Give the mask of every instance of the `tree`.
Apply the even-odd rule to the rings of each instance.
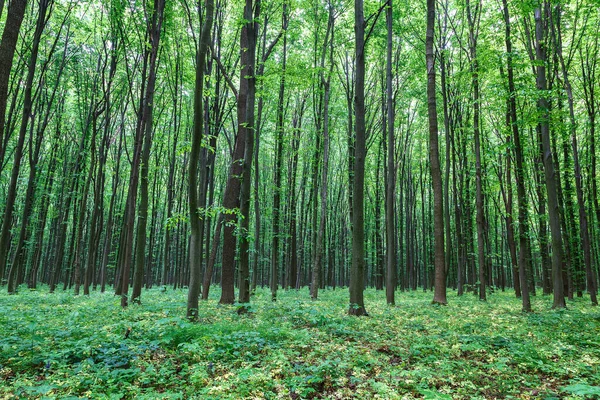
[[[435,270],[434,285],[434,296],[433,303],[442,304],[447,304],[446,293],[446,280],[444,250],[444,241],[443,198],[441,172],[439,157],[438,132],[437,109],[435,80],[434,39],[435,9],[435,0],[427,0],[427,20],[426,43],[427,87],[428,111],[429,133],[429,158],[434,199],[434,266]]]
[[[5,132],[6,112],[9,88],[9,80],[13,64],[13,60],[18,38],[25,12],[27,0],[12,0],[9,5],[5,24],[0,45],[0,172],[3,164],[6,151],[8,145],[9,131]],[[4,266],[3,262],[0,262],[0,282],[3,278]],[[0,259],[4,260],[6,255]],[[0,15],[2,14],[0,8]]]
[[[355,0],[355,20],[354,24],[355,36],[355,80],[354,84],[355,90],[355,119],[354,160],[352,198],[352,264],[350,276],[350,301],[349,314],[358,316],[367,315],[365,308],[363,295],[364,285],[365,252],[364,217],[364,191],[366,143],[365,108],[365,24],[363,0]]]
[[[525,176],[523,152],[517,117],[516,94],[514,81],[513,58],[510,23],[510,19],[507,0],[503,0],[503,11],[505,26],[505,41],[507,56],[508,94],[508,107],[509,119],[516,161],[516,174],[518,203],[519,241],[518,281],[515,278],[515,285],[519,281],[523,311],[527,312],[531,311],[531,306],[529,294],[529,290],[526,277],[528,246],[527,238],[529,234],[527,216],[528,204],[525,185]],[[509,182],[506,184],[510,185],[513,183]]]
[[[201,288],[202,270],[202,243],[204,231],[204,220],[206,213],[202,208],[206,202],[206,188],[205,184],[206,164],[206,153],[202,148],[203,131],[205,123],[203,106],[205,63],[211,39],[211,31],[213,27],[214,5],[214,0],[205,0],[205,14],[198,46],[197,53],[194,101],[194,125],[188,175],[189,192],[188,196],[189,213],[191,233],[189,253],[190,263],[190,283],[187,304],[187,318],[194,320],[198,319],[198,302]],[[200,178],[198,183],[198,168],[200,168]]]
[[[397,283],[396,270],[396,235],[395,202],[395,189],[397,172],[395,162],[395,116],[392,81],[393,77],[392,71],[393,23],[393,5],[392,0],[390,0],[386,9],[386,24],[387,32],[386,55],[386,94],[387,128],[387,164],[385,216],[386,214],[386,299],[388,304],[395,305],[395,291]]]
[[[536,53],[537,67],[536,85],[540,93],[537,103],[538,111],[540,115],[539,120],[541,132],[545,178],[552,243],[552,267],[553,289],[553,308],[562,308],[566,307],[564,296],[562,273],[563,252],[557,189],[557,185],[550,142],[549,117],[549,107],[547,98],[546,63],[547,62],[545,45],[546,29],[546,19],[542,14],[546,15],[548,11],[548,4],[544,0],[543,8],[537,7],[534,12],[535,20]]]

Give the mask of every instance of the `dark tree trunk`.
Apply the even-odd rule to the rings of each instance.
[[[466,1],[469,30],[469,52],[473,94],[473,125],[476,175],[476,215],[477,237],[477,251],[479,271],[479,299],[485,301],[486,299],[486,267],[485,244],[484,240],[486,221],[485,223],[482,172],[481,140],[480,136],[480,99],[479,76],[479,69],[477,55],[477,40],[479,32],[480,10],[481,4],[478,0],[473,11],[470,0]]]
[[[26,8],[27,0],[11,0],[8,11],[0,44],[0,171],[3,164],[8,143],[8,129],[5,134],[6,111],[8,99],[10,74],[13,63],[14,54]],[[4,261],[0,261],[0,282],[2,281],[4,269]],[[5,260],[6,254],[2,254],[5,255],[0,260]],[[0,8],[0,17],[2,13]]]
[[[333,40],[334,18],[334,6],[329,2],[329,12],[327,28],[322,48],[318,89],[323,95],[320,109],[318,111],[317,122],[318,120],[317,135],[322,131],[323,139],[323,155],[321,175],[320,210],[319,226],[317,231],[315,252],[313,258],[311,292],[311,299],[316,300],[318,296],[318,290],[322,283],[320,279],[322,268],[322,263],[324,235],[327,213],[328,172],[329,166],[329,112],[330,90],[330,81],[333,65]],[[330,68],[327,77],[325,77],[325,60],[329,51]],[[315,197],[314,202],[316,210],[317,199]]]
[[[597,290],[595,276],[592,269],[592,263],[590,237],[588,226],[588,219],[584,200],[581,167],[579,160],[579,155],[576,128],[576,119],[575,115],[573,94],[568,72],[565,63],[562,52],[562,45],[560,19],[561,8],[557,5],[556,10],[556,17],[552,19],[552,34],[556,53],[559,60],[563,78],[563,82],[567,96],[569,108],[571,141],[576,187],[576,193],[579,215],[579,232],[583,251],[587,282],[587,287],[590,294],[592,305],[598,305],[596,294]]]
[[[350,276],[350,306],[348,311],[349,315],[367,315],[365,308],[363,295],[364,287],[365,252],[364,215],[364,180],[366,148],[365,99],[365,86],[365,23],[363,5],[363,0],[355,0],[355,74],[355,129],[353,183],[352,198],[352,266]]]
[[[155,90],[158,50],[166,0],[155,0],[152,9],[151,19],[147,24],[147,46],[145,50],[140,103],[138,113],[133,155],[123,226],[121,232],[122,238],[118,264],[121,272],[120,293],[122,307],[127,307],[131,263],[134,243],[134,230],[138,189],[140,178],[140,169],[144,155],[144,143],[151,140],[153,99]],[[144,251],[145,249],[145,234],[144,236]],[[145,218],[145,214],[139,216]]]
[[[5,265],[8,259],[11,236],[10,232],[17,193],[17,188],[18,180],[23,154],[28,123],[32,115],[33,96],[32,91],[41,37],[47,21],[46,14],[52,0],[41,0],[39,5],[36,26],[33,39],[32,48],[28,64],[28,72],[25,84],[25,90],[23,104],[22,106],[23,110],[19,132],[16,145],[14,152],[14,160],[5,202],[5,206],[0,234],[0,283],[4,275]],[[6,50],[9,57],[14,51],[14,46],[11,52],[10,47]],[[2,41],[4,41],[6,34],[6,28],[11,28],[11,25],[5,27],[5,31]],[[14,7],[18,9],[20,1],[17,1]],[[3,114],[2,121],[4,121],[4,114],[5,110],[0,110]],[[14,34],[18,37],[18,31]],[[9,292],[12,291],[9,284]],[[3,75],[0,79],[5,79]],[[6,62],[3,58],[2,63]],[[0,97],[4,97],[1,93]],[[9,38],[6,40],[13,40]]]
[[[388,305],[395,305],[395,290],[397,285],[396,258],[396,225],[395,214],[396,176],[397,172],[395,162],[395,113],[393,97],[392,77],[392,58],[393,36],[392,28],[393,24],[393,8],[392,0],[389,0],[388,6],[386,10],[386,25],[387,31],[386,54],[386,97],[387,119],[387,163],[385,217],[386,215],[386,300]]]
[[[434,286],[434,297],[433,302],[440,304],[447,304],[446,293],[446,280],[444,246],[444,224],[443,201],[443,193],[439,153],[437,112],[436,97],[434,43],[435,5],[435,0],[427,0],[427,20],[426,43],[427,89],[429,128],[429,156],[433,190],[434,226],[434,265],[435,269]]]
[[[187,303],[187,319],[198,320],[200,290],[201,292],[203,248],[202,244],[204,232],[204,222],[206,214],[202,208],[206,203],[206,152],[201,147],[205,123],[204,102],[204,80],[206,60],[209,45],[211,41],[211,33],[214,15],[214,0],[205,0],[205,14],[196,56],[196,77],[194,99],[194,122],[188,174],[188,202],[191,233],[189,253],[190,273],[190,282]],[[200,168],[200,178],[198,183],[198,168]],[[201,12],[199,7],[197,13]]]
[[[546,97],[547,87],[546,74],[545,76],[547,59],[546,55],[545,42],[547,18],[542,16],[542,12],[547,13],[547,3],[544,1],[543,10],[539,7],[535,9],[536,53],[536,58],[538,62],[536,84],[540,94],[537,102],[537,106],[540,113],[540,119],[542,143],[544,153],[543,157],[548,204],[549,221],[551,230],[552,244],[552,269],[554,294],[553,308],[562,308],[566,307],[564,296],[562,273],[563,252],[562,245],[562,235],[561,231],[556,179],[550,142],[549,119],[549,105]],[[525,283],[521,282],[522,288]]]
[[[509,110],[516,162],[516,173],[518,204],[519,209],[518,213],[519,229],[519,264],[518,281],[515,277],[515,285],[520,282],[520,292],[522,300],[523,311],[527,312],[531,311],[531,306],[529,294],[529,290],[526,277],[527,264],[527,257],[529,253],[527,237],[529,237],[527,216],[528,204],[525,186],[525,179],[524,158],[517,118],[516,97],[512,59],[512,43],[510,34],[510,20],[507,0],[503,0],[505,27],[505,40],[508,57],[507,60],[507,65],[509,92]],[[510,185],[511,181],[506,183]]]
[[[244,11],[244,20],[247,21],[242,28],[241,43],[242,61],[246,56],[248,63],[243,63],[245,71],[243,71],[240,81],[247,80],[247,100],[243,114],[243,118],[238,120],[238,130],[246,129],[246,141],[242,169],[242,178],[239,197],[241,220],[240,227],[241,231],[239,253],[240,258],[239,279],[239,303],[244,304],[250,302],[249,246],[250,193],[252,178],[251,174],[254,146],[256,83],[255,61],[256,57],[256,47],[258,27],[258,19],[260,15],[261,1],[257,0],[254,6],[252,0],[246,0]],[[240,83],[240,94],[242,91],[242,83]]]
[[[279,268],[279,247],[281,204],[282,160],[283,156],[284,116],[284,106],[285,84],[287,53],[287,31],[288,17],[287,2],[283,6],[282,28],[285,32],[283,36],[283,43],[282,66],[278,97],[276,121],[276,142],[275,169],[273,197],[272,244],[271,252],[270,279],[271,298],[274,302],[277,297],[277,292],[279,284],[278,278]]]

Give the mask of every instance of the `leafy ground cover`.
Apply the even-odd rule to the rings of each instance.
[[[45,290],[30,292],[23,290],[16,296],[0,293],[0,398],[189,399],[265,398],[271,399],[329,398],[436,399],[567,399],[600,398],[600,310],[588,306],[588,299],[577,299],[564,311],[550,311],[551,298],[538,296],[534,300],[534,314],[521,314],[519,300],[509,293],[494,293],[485,304],[469,294],[459,298],[449,293],[450,306],[444,307],[430,305],[431,293],[399,293],[397,307],[387,307],[383,293],[368,289],[365,294],[369,317],[359,318],[346,316],[347,290],[320,291],[320,301],[310,302],[308,290],[280,292],[277,303],[270,302],[270,292],[258,290],[249,313],[238,315],[236,307],[217,305],[218,291],[215,287],[209,302],[201,303],[201,322],[193,324],[184,319],[186,292],[154,289],[144,293],[142,305],[134,305],[125,310],[119,308],[119,299],[110,294],[93,293],[90,297],[61,293],[50,294]]]

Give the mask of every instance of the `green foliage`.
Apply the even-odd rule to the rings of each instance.
[[[431,293],[414,292],[397,294],[398,307],[387,307],[381,292],[366,290],[370,317],[354,318],[347,315],[347,291],[324,290],[319,301],[311,301],[306,290],[281,292],[276,303],[271,302],[269,290],[259,290],[253,298],[251,312],[238,314],[235,307],[216,305],[219,289],[212,288],[210,302],[201,303],[198,324],[183,319],[186,292],[156,289],[149,290],[143,303],[120,311],[117,297],[107,294],[93,293],[90,297],[74,297],[67,293],[50,294],[44,288],[35,292],[22,291],[18,297],[0,293],[0,398],[203,398],[367,398],[406,399],[563,398],[574,399],[597,398],[600,393],[600,348],[596,333],[600,325],[598,311],[587,308],[583,299],[572,302],[568,310],[522,314],[519,301],[510,294],[493,294],[485,304],[470,296],[454,298],[450,307],[429,306]],[[533,304],[535,310],[546,310],[547,298],[538,297]]]

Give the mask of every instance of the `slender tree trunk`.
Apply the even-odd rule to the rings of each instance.
[[[366,147],[365,102],[365,40],[364,36],[365,24],[363,5],[363,0],[355,0],[355,74],[355,127],[353,183],[352,211],[352,266],[350,276],[350,305],[348,313],[355,316],[367,315],[365,308],[363,295],[364,287],[365,253],[364,214],[364,182]]]
[[[281,207],[281,193],[282,189],[281,184],[283,150],[284,122],[284,105],[285,83],[287,55],[287,25],[288,21],[287,8],[287,3],[283,4],[283,17],[282,28],[285,32],[283,38],[282,68],[278,96],[276,124],[276,151],[274,184],[273,205],[271,264],[270,282],[271,296],[272,301],[276,300],[279,283],[278,280],[280,221]]]
[[[427,0],[427,20],[426,43],[427,89],[429,128],[429,157],[433,190],[434,224],[434,265],[435,269],[434,286],[434,296],[433,303],[442,304],[447,304],[446,293],[446,279],[444,249],[444,224],[443,201],[443,193],[439,155],[437,111],[436,98],[434,47],[435,1],[436,0]]]
[[[147,37],[148,43],[144,57],[144,72],[142,77],[141,98],[138,114],[130,179],[122,231],[122,242],[119,257],[119,268],[121,272],[120,294],[122,307],[128,307],[128,294],[130,274],[130,267],[132,260],[132,252],[134,244],[134,229],[140,172],[144,150],[144,142],[151,140],[152,115],[153,101],[156,79],[156,69],[160,36],[165,6],[165,0],[153,0],[152,13],[149,17]],[[145,249],[145,234],[144,236],[144,251]],[[139,216],[146,218],[145,214]]]
[[[527,216],[528,204],[525,186],[525,179],[524,158],[517,118],[516,97],[512,59],[512,46],[510,26],[510,20],[507,0],[503,0],[503,4],[505,25],[505,41],[507,52],[507,68],[509,91],[509,111],[516,162],[516,174],[518,203],[519,239],[519,263],[518,281],[520,284],[520,292],[522,300],[523,311],[527,312],[531,311],[531,306],[527,281],[526,276],[527,264],[527,255],[529,254],[527,237],[529,237]],[[510,185],[511,181],[506,183]],[[515,284],[517,283],[517,279],[515,279]]]
[[[23,104],[23,110],[19,132],[16,145],[14,152],[14,160],[9,184],[6,196],[5,206],[0,234],[0,282],[2,281],[7,260],[11,237],[11,232],[10,232],[17,193],[18,178],[22,160],[28,123],[32,113],[33,98],[32,91],[41,37],[47,21],[46,16],[47,11],[51,4],[52,0],[41,0],[38,10],[38,14],[28,66],[28,72],[25,84],[25,90]],[[3,36],[3,43],[6,32],[6,28],[11,28],[11,26],[6,26]],[[19,7],[18,0],[15,5],[15,9]],[[3,114],[2,121],[4,121],[4,110],[0,110]],[[10,56],[10,48],[7,51]],[[9,292],[11,289],[9,284]]]
[[[477,55],[477,40],[479,32],[479,25],[481,4],[478,0],[473,10],[470,0],[466,0],[466,4],[469,27],[469,52],[473,94],[473,125],[475,156],[476,178],[476,215],[477,237],[477,249],[479,272],[479,300],[486,301],[486,264],[484,236],[485,224],[482,172],[481,139],[480,136],[480,100],[479,77],[479,69]]]
[[[542,142],[544,154],[543,158],[549,211],[549,219],[551,231],[552,243],[552,269],[554,292],[553,290],[554,299],[552,308],[565,308],[564,292],[562,274],[563,253],[562,244],[562,236],[560,224],[560,217],[556,184],[556,179],[550,142],[549,119],[549,105],[546,97],[547,85],[545,73],[547,59],[545,45],[546,28],[547,18],[542,16],[542,12],[546,13],[548,5],[545,1],[543,10],[539,7],[535,9],[536,53],[536,58],[538,62],[536,84],[540,94],[537,102],[537,106],[541,116],[540,119]],[[522,281],[522,288],[524,284]]]
[[[579,230],[582,247],[583,249],[588,291],[590,294],[592,305],[598,305],[597,296],[596,280],[592,268],[590,237],[588,227],[588,219],[584,200],[581,167],[579,160],[579,156],[576,127],[577,128],[575,115],[573,94],[568,72],[565,63],[562,52],[562,45],[560,21],[560,6],[556,6],[556,17],[552,19],[552,34],[556,53],[559,60],[563,78],[563,82],[567,95],[569,108],[571,141],[576,187],[576,192],[579,215]]]
[[[333,40],[334,18],[334,6],[329,2],[329,13],[327,29],[322,49],[319,79],[319,91],[323,90],[323,96],[322,107],[318,112],[323,116],[318,118],[321,124],[323,139],[323,158],[321,176],[320,209],[319,227],[317,232],[316,241],[316,246],[313,261],[312,271],[311,298],[316,301],[318,294],[318,290],[321,285],[320,276],[321,277],[324,234],[326,224],[327,208],[328,177],[329,161],[329,146],[330,142],[329,131],[329,111],[330,89],[330,81],[333,65]],[[329,56],[330,68],[326,78],[324,74],[326,54],[330,51],[330,58]]]
[[[242,75],[241,80],[247,80],[247,101],[243,115],[243,119],[238,120],[238,130],[242,130],[242,124],[246,130],[246,140],[244,156],[242,167],[242,178],[240,190],[240,212],[242,219],[240,223],[240,229],[241,233],[239,251],[240,260],[239,277],[239,303],[249,303],[250,299],[249,253],[249,228],[250,206],[250,193],[252,178],[251,172],[254,148],[256,81],[255,61],[256,57],[256,47],[258,27],[258,19],[260,15],[261,1],[259,0],[253,6],[253,0],[246,0],[244,11],[244,20],[247,21],[242,28],[241,39],[241,50],[247,58],[248,64],[245,64],[246,73]],[[240,82],[240,94],[243,86]]]
[[[386,97],[387,119],[387,163],[385,217],[386,215],[386,300],[388,305],[395,305],[395,290],[397,285],[396,258],[396,223],[395,216],[396,176],[397,172],[395,162],[395,114],[393,94],[392,75],[393,19],[393,0],[389,0],[388,6],[386,10],[386,25],[387,31],[386,54]]]
[[[196,86],[194,96],[194,122],[188,174],[188,201],[191,232],[189,253],[190,271],[190,282],[187,303],[187,319],[197,320],[199,311],[199,299],[201,287],[203,249],[202,245],[204,230],[204,221],[206,214],[201,208],[206,205],[206,153],[201,147],[205,123],[204,102],[204,80],[206,59],[210,42],[214,15],[214,0],[205,0],[205,14],[196,56]],[[200,165],[200,180],[198,183],[198,169]],[[200,6],[197,11],[200,15]]]
[[[8,144],[8,134],[5,135],[6,112],[9,90],[9,80],[13,62],[14,54],[26,8],[27,0],[12,0],[9,5],[1,41],[0,42],[0,171],[2,168]],[[4,253],[0,263],[0,282],[2,281],[4,269],[4,261],[7,253]],[[2,13],[0,8],[0,17]]]

